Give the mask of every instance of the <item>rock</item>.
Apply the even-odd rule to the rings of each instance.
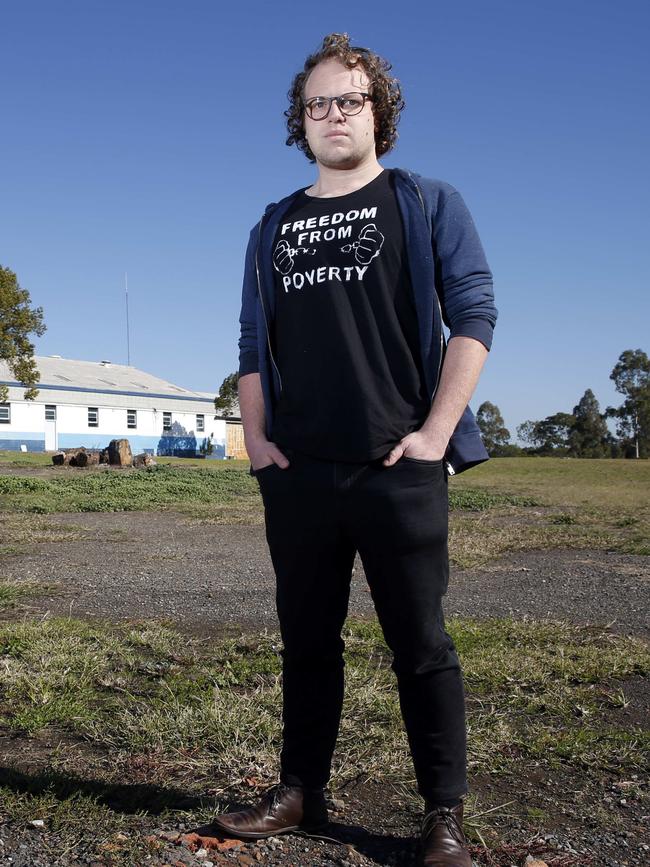
[[[548,867],[545,861],[537,859],[530,855],[527,855],[525,862],[525,867]]]
[[[88,462],[88,458],[84,449],[80,449],[75,455],[71,456],[69,462],[70,466],[82,468],[86,467]]]
[[[38,819],[34,820],[31,820],[30,823],[33,827],[38,828],[44,828],[45,824],[44,820]]]
[[[97,465],[100,461],[100,454],[99,450],[88,450],[84,447],[78,447],[58,451],[52,457],[53,466],[62,466],[85,467],[89,465]]]
[[[136,455],[133,460],[133,465],[138,468],[140,467],[153,466],[157,465],[152,455],[145,453],[141,453],[143,454]]]
[[[222,838],[195,833],[182,834],[180,838],[181,843],[193,852],[196,852],[199,848],[203,848],[207,850],[226,851],[230,849],[237,849],[242,847],[242,841],[236,839]]]
[[[108,448],[108,456],[110,464],[120,466],[133,466],[133,457],[130,445],[128,439],[116,439],[110,441]]]
[[[64,453],[64,464],[71,466],[85,466],[85,454],[86,450],[83,446],[78,448],[66,449]],[[78,460],[82,462],[78,464]]]
[[[74,457],[70,461],[70,465],[81,467],[85,467],[91,465],[95,465],[99,464],[99,458],[100,456],[98,451],[88,451],[80,449]]]
[[[179,841],[180,835],[179,831],[170,831],[162,830],[158,831],[156,836],[171,842],[175,843]]]

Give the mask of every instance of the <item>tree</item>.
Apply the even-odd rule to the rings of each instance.
[[[6,361],[12,374],[25,387],[24,398],[33,401],[39,392],[35,387],[40,377],[33,357],[34,346],[29,339],[30,334],[41,336],[46,330],[43,320],[43,311],[41,307],[35,308],[30,307],[30,296],[28,291],[20,287],[15,273],[0,264],[0,360]],[[6,402],[8,397],[8,388],[0,385],[0,402]]]
[[[614,382],[617,391],[625,396],[623,404],[619,408],[608,407],[606,412],[607,416],[618,418],[617,433],[628,447],[627,453],[637,458],[650,456],[650,359],[641,349],[624,351],[620,356],[610,376]]]
[[[199,452],[207,456],[212,455],[214,451],[214,445],[210,437],[205,437],[202,441],[199,448]]]
[[[575,421],[574,416],[563,412],[559,412],[540,421],[526,421],[517,427],[517,434],[519,438],[532,445],[534,454],[543,455],[566,454],[568,450],[569,436]]]
[[[239,376],[236,372],[228,375],[223,381],[218,394],[214,401],[215,410],[225,416],[233,415],[235,409],[238,405],[238,382]]]
[[[587,389],[577,405],[573,409],[574,422],[568,437],[569,452],[573,457],[596,458],[602,458],[611,454],[610,436],[605,419],[605,415],[601,415],[598,402],[591,389]]]
[[[485,400],[480,406],[477,411],[476,420],[480,430],[484,443],[489,454],[493,456],[498,456],[502,455],[504,448],[508,446],[510,435],[509,430],[505,427],[503,418],[498,407],[490,402]]]

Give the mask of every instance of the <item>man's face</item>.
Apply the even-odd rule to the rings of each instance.
[[[304,112],[304,127],[307,140],[318,164],[331,168],[347,169],[354,168],[375,157],[374,119],[371,102],[367,100],[362,110],[358,115],[348,116],[342,114],[336,102],[332,103],[329,113],[324,120],[314,121]],[[331,59],[319,63],[310,74],[305,87],[304,102],[316,96],[333,97],[353,92],[369,92],[370,81],[364,70],[359,66],[350,70],[337,60]]]

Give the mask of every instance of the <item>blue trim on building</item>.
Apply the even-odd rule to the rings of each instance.
[[[88,433],[59,433],[57,439],[59,449],[73,448],[82,446],[88,449],[102,449],[107,447],[111,440],[125,438],[129,440],[133,453],[146,452],[153,455],[169,456],[193,457],[198,453],[202,439],[187,435],[183,436],[156,436],[113,434]],[[217,441],[213,443],[213,455],[218,458],[225,459],[225,444]]]
[[[0,449],[14,451],[21,451],[21,446],[25,445],[29,452],[41,452],[45,451],[45,438],[41,439],[34,439],[34,431],[24,435],[18,434],[17,436],[15,432],[11,432],[11,437],[4,437],[0,430]]]
[[[129,440],[133,453],[141,451],[150,450],[154,453],[161,437],[155,436],[112,434],[102,434],[91,432],[85,433],[58,433],[57,440],[59,449],[73,448],[83,446],[89,449],[102,449],[107,447],[111,440],[125,438]]]
[[[62,449],[82,447],[89,449],[101,449],[106,448],[112,439],[128,438],[134,454],[142,452],[157,456],[193,457],[198,456],[200,443],[194,444],[194,438],[181,436],[177,437],[162,437],[107,435],[94,435],[90,437],[74,434],[58,434],[58,448]],[[34,434],[17,438],[13,432],[11,439],[0,436],[0,450],[21,451],[21,446],[26,446],[28,452],[45,452],[45,439],[34,439]],[[213,453],[209,457],[213,459],[221,460],[225,459],[225,443],[213,442]]]
[[[214,400],[209,398],[195,397],[180,395],[158,393],[143,391],[131,391],[89,388],[77,386],[56,385],[42,384],[39,382],[36,387],[39,391],[44,390],[65,391],[70,392],[115,395],[164,399],[198,402],[202,402],[214,407]],[[0,381],[0,385],[5,386],[12,387],[25,388],[20,382]]]

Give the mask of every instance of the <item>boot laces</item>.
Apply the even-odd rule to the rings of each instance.
[[[423,836],[428,836],[441,821],[445,824],[450,836],[463,845],[464,839],[462,828],[458,819],[452,811],[452,808],[444,807],[438,807],[428,813],[424,818],[422,828],[422,832]]]
[[[279,783],[269,789],[268,794],[270,797],[268,812],[272,814],[283,796],[289,787],[285,784]]]

